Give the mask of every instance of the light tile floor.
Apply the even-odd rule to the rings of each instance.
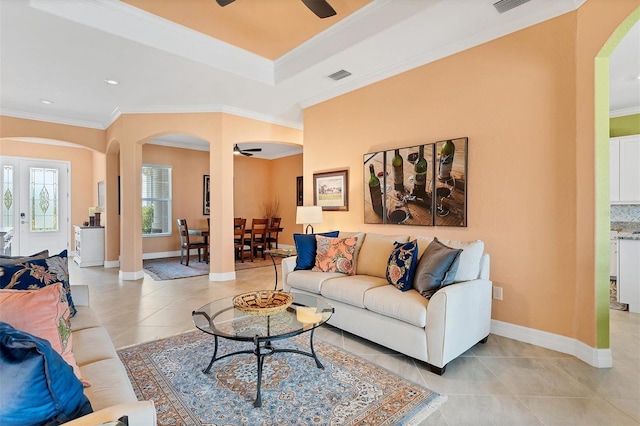
[[[444,376],[433,375],[422,363],[329,326],[322,326],[316,335],[415,382],[448,396],[448,401],[435,413],[428,418],[424,425],[640,425],[640,315],[611,310],[611,343],[614,367],[610,369],[593,368],[575,357],[494,335],[490,336],[487,344],[478,344],[448,365]],[[71,284],[89,284],[92,305],[118,348],[166,337],[194,329],[191,319],[191,312],[209,301],[255,289],[272,288],[275,270],[269,267],[237,271],[237,280],[225,282],[209,282],[207,276],[167,281],[154,281],[149,275],[138,281],[119,281],[117,269],[80,268],[70,261]]]

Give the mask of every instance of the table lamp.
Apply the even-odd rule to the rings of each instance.
[[[322,223],[323,221],[322,206],[298,206],[297,209],[296,220],[296,224],[307,224],[307,226],[304,233],[309,234],[309,228],[311,228],[311,232],[313,235],[314,231],[312,224]]]

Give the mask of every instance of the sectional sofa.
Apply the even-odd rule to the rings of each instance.
[[[489,278],[490,258],[484,251],[484,244],[481,240],[473,241],[439,240],[446,246],[461,250],[452,284],[441,287],[428,299],[414,288],[402,292],[387,280],[387,267],[395,242],[403,243],[415,240],[418,246],[418,256],[420,260],[434,238],[405,235],[386,235],[371,233],[339,232],[339,238],[356,237],[355,274],[349,275],[338,272],[321,272],[308,269],[296,270],[297,261],[296,257],[285,258],[282,263],[283,287],[285,291],[309,294],[323,298],[336,309],[329,322],[333,326],[427,363],[435,374],[443,374],[448,363],[478,343],[485,342],[490,332],[492,283]]]

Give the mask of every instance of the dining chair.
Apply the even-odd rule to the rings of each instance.
[[[189,266],[189,257],[190,250],[194,248],[197,249],[198,257],[198,261],[201,262],[201,249],[208,249],[208,244],[203,241],[191,241],[188,229],[187,220],[185,219],[177,219],[177,222],[180,239],[181,248],[180,263],[183,263],[185,249],[186,251],[186,266]]]
[[[245,238],[246,218],[234,218],[234,247],[236,258],[240,259],[242,263],[244,263],[245,251],[245,247],[249,247],[245,243]]]
[[[268,249],[271,249],[273,244],[275,243],[275,248],[278,249],[278,237],[280,230],[281,218],[275,217],[271,219],[271,223],[269,226],[267,241]]]
[[[245,239],[245,244],[250,247],[250,257],[252,262],[257,255],[258,251],[262,251],[262,258],[265,259],[265,253],[264,253],[266,242],[269,219],[259,219],[253,218],[252,223],[250,237]]]

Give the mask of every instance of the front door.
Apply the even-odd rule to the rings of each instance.
[[[8,165],[12,169],[13,179],[12,197],[14,204],[12,209],[13,223],[13,239],[11,249],[11,255],[29,255],[47,249],[53,255],[69,248],[70,233],[69,216],[70,196],[69,198],[70,166],[69,162],[65,162],[9,157],[2,157],[6,181]],[[2,185],[6,202],[6,185]]]

